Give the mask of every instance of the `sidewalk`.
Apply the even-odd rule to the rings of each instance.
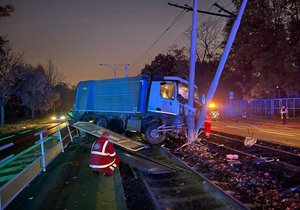
[[[112,176],[106,177],[105,176],[93,177],[89,167],[88,168],[89,149],[82,147],[75,143],[73,143],[48,166],[46,172],[42,173],[27,186],[12,202],[6,209],[11,210],[17,209],[21,210],[25,210],[29,209],[34,210],[42,209],[46,210],[59,209],[100,209],[111,209],[115,210],[124,208],[119,206],[119,203],[125,203],[115,190],[116,188],[120,191],[120,188],[116,187],[114,181],[116,173]],[[114,201],[118,198],[118,202]]]

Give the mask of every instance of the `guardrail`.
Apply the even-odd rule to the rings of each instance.
[[[40,138],[35,144],[35,145],[8,159],[0,164],[0,170],[3,170],[4,167],[7,166],[23,156],[29,155],[34,157],[33,162],[32,162],[9,181],[3,185],[0,189],[0,210],[1,210],[8,206],[11,201],[37,176],[43,171],[44,173],[46,170],[46,166],[65,149],[70,141],[73,141],[73,137],[68,122],[64,128],[68,128],[68,133],[62,138],[60,124],[56,125],[57,133],[57,138],[52,135],[49,137],[43,137],[43,134],[48,130],[43,130],[36,133],[35,132],[35,136],[39,136]],[[70,138],[67,140],[68,136]]]

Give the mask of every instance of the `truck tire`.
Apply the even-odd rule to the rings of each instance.
[[[161,126],[156,122],[149,124],[146,128],[144,133],[145,135],[146,140],[151,144],[159,144],[163,142],[166,138],[166,135],[161,133],[158,131],[158,127]]]
[[[104,128],[108,128],[108,123],[106,118],[104,117],[99,117],[96,121],[96,125],[100,126]]]

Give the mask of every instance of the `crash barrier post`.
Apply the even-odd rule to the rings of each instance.
[[[46,151],[45,146],[47,147],[47,143],[51,142],[52,137],[43,137],[43,133],[48,130],[44,130],[35,134],[35,136],[39,136],[39,140],[31,147],[26,149],[13,157],[10,158],[0,164],[0,170],[19,158],[32,153],[38,149],[40,143],[43,148],[40,150],[45,151],[43,155],[39,155],[38,158],[34,159],[31,163],[14,177],[2,186],[0,188],[0,210],[6,208],[23,189],[35,178],[45,169],[46,171],[46,166],[50,164],[50,162],[56,158],[61,152],[61,145],[58,141],[53,141],[50,145]],[[68,135],[67,136],[61,139],[65,139]],[[44,161],[42,161],[42,156]]]
[[[64,152],[63,140],[61,136],[60,126],[59,128],[60,125],[57,125],[57,133],[60,143],[61,147],[61,151]]]
[[[70,127],[69,128],[70,125],[68,121],[65,123],[67,123],[67,127],[69,134],[71,142],[73,142],[73,138],[71,134]]]
[[[41,163],[43,171],[44,173],[46,170],[45,155],[44,142],[43,133],[44,133],[48,130],[43,130],[35,134],[34,135],[34,136],[38,136],[39,134],[40,140],[38,142],[40,143],[41,147]]]

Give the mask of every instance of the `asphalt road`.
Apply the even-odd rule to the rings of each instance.
[[[243,136],[249,136],[248,129],[251,133],[254,132],[254,137],[260,140],[265,140],[271,142],[292,146],[300,148],[300,123],[294,122],[286,125],[282,125],[280,121],[270,121],[266,120],[262,121],[256,120],[220,120],[218,121],[212,121],[212,130]]]
[[[35,136],[34,134],[38,132],[44,130],[48,130],[43,134],[44,138],[45,136],[49,136],[56,132],[57,130],[56,126],[60,124],[58,123],[45,123],[35,127],[31,127],[30,129],[26,129],[10,133],[0,137],[0,162],[11,155],[15,155],[26,149],[31,146],[34,145],[34,142],[39,140],[39,136]],[[64,127],[67,124],[63,123],[60,126],[60,128]]]

